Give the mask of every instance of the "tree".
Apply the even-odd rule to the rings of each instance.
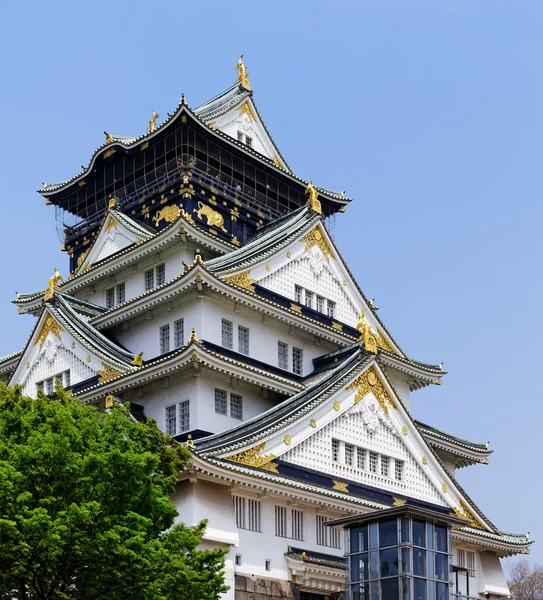
[[[514,562],[510,567],[508,584],[510,589],[512,600],[543,600],[543,565],[529,563],[527,560]]]
[[[0,382],[0,599],[37,600],[75,599],[80,600],[126,600],[215,599],[226,590],[223,579],[224,550],[197,550],[205,528],[205,521],[194,527],[173,524],[178,513],[168,497],[175,487],[176,475],[187,461],[189,453],[183,446],[171,446],[171,440],[160,431],[153,419],[143,423],[134,423],[126,407],[118,405],[104,413],[69,396],[59,387],[55,401],[40,393],[38,400],[25,397],[19,388],[9,388]]]

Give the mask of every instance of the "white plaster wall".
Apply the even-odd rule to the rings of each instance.
[[[409,382],[407,376],[399,371],[395,369],[389,367],[385,367],[386,373],[399,396],[402,401],[408,410],[410,410],[410,395]]]

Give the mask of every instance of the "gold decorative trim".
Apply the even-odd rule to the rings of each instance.
[[[192,212],[196,214],[199,220],[203,220],[203,216],[205,216],[207,221],[207,225],[212,227],[216,227],[226,233],[228,232],[224,227],[224,219],[222,215],[218,212],[214,210],[209,206],[204,204],[200,201],[198,201],[198,209],[194,208]]]
[[[289,434],[285,434],[284,437],[284,442],[286,445],[290,445],[292,440],[291,441],[291,436]]]
[[[363,341],[364,343],[365,350],[372,353],[377,353],[378,340],[376,336],[372,333],[372,326],[365,322],[365,310],[360,308],[360,314],[359,321],[356,327],[356,329],[360,332],[360,336],[357,341]]]
[[[45,321],[37,337],[34,345],[39,344],[41,349],[47,337],[50,332],[61,342],[61,332],[64,331],[60,325],[56,322],[52,316],[48,316]]]
[[[316,420],[313,417],[310,421],[310,425],[312,428],[316,428],[317,424]]]
[[[172,204],[174,205],[167,206],[159,210],[152,219],[157,227],[161,221],[164,220],[169,223],[173,222],[179,218],[181,214],[181,210],[178,205]]]
[[[447,489],[447,484],[443,483],[442,486],[442,491],[443,493],[447,493],[448,487]]]
[[[271,267],[270,264],[266,264],[265,267],[266,271],[270,272],[271,271]]]
[[[333,488],[331,489],[338,491],[350,494],[348,487],[348,484],[344,482],[336,480],[333,480]]]
[[[226,277],[224,281],[232,285],[246,289],[254,293],[255,286],[254,284],[258,281],[250,277],[250,270],[248,270],[243,272],[233,275]]]
[[[339,401],[335,400],[333,404],[333,406],[334,410],[339,411],[340,409],[340,405]]]
[[[54,295],[55,291],[60,291],[60,287],[59,284],[60,282],[64,283],[64,280],[57,269],[55,267],[54,273],[48,280],[47,286],[44,293],[44,301],[46,302],[52,299]]]
[[[249,75],[246,67],[243,62],[243,55],[241,55],[235,68],[238,72],[238,77],[236,81],[241,84],[243,88],[250,92],[251,89],[250,84],[248,76]]]
[[[152,116],[148,123],[147,133],[149,134],[153,132],[155,130],[156,126],[156,122],[159,117],[159,115],[154,111],[152,111]]]
[[[109,157],[113,155],[116,151],[116,148],[109,148],[104,154],[104,159]]]
[[[322,216],[322,208],[321,203],[318,199],[318,193],[315,187],[313,185],[311,180],[306,188],[305,193],[309,195],[308,203],[310,204],[313,211]]]
[[[387,392],[373,366],[368,369],[346,388],[347,391],[357,390],[354,399],[354,404],[356,404],[370,392],[372,392],[384,412],[388,415],[388,410],[389,406],[397,410],[397,405]]]
[[[96,371],[99,376],[98,383],[103,383],[114,379],[122,374],[121,372],[103,362],[102,363],[103,369]]]
[[[288,250],[286,254],[287,258],[291,259],[289,258],[291,258],[291,252],[289,251]]]
[[[134,358],[132,362],[133,365],[136,366],[142,366],[143,364],[143,352],[142,352],[137,355]]]
[[[407,501],[406,499],[396,497],[392,497],[394,501],[392,506],[397,507],[401,507],[405,505]]]
[[[117,222],[111,216],[106,227],[106,232],[108,232],[112,229],[118,230]]]
[[[453,507],[453,512],[456,517],[462,518],[470,522],[473,527],[481,529],[486,529],[483,525],[473,514],[469,508],[464,501],[460,499],[459,501],[460,505],[460,508],[456,507]]]
[[[397,354],[397,352],[396,351],[388,341],[382,331],[378,331],[376,341],[377,339],[377,345],[384,350],[389,352],[393,354]]]
[[[403,425],[405,426],[402,426],[402,433],[405,437],[408,433],[408,429],[407,426]]]
[[[107,395],[105,399],[105,408],[108,409],[114,406],[114,396],[110,394],[111,395]]]
[[[339,331],[343,331],[343,325],[339,323],[335,322],[332,322],[332,328],[333,328]]]
[[[240,115],[247,114],[247,115],[251,120],[256,121],[256,117],[250,105],[248,100],[247,100],[240,106],[239,106],[237,110],[239,111]]]
[[[422,456],[422,463],[423,465],[427,465],[427,460],[426,456]]]
[[[302,312],[302,307],[299,305],[291,302],[291,310],[295,311],[296,312],[301,314]]]
[[[323,234],[318,226],[317,226],[308,234],[301,239],[306,242],[305,251],[310,250],[313,246],[317,246],[321,251],[329,263],[330,258],[336,259]]]
[[[77,260],[77,266],[79,269],[89,254],[91,248],[89,248],[79,256]]]
[[[257,445],[244,451],[234,455],[225,457],[227,460],[248,466],[264,469],[273,472],[277,472],[277,464],[272,462],[277,457],[272,453],[261,455],[265,447],[265,442],[262,443]]]

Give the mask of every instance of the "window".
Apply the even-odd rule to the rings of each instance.
[[[249,329],[243,326],[238,325],[238,351],[243,354],[248,355],[249,353]]]
[[[221,389],[215,388],[215,413],[223,415],[227,415],[227,391]]]
[[[313,300],[313,292],[311,292],[308,290],[306,290],[305,293],[305,305],[310,308],[312,308]]]
[[[279,368],[283,369],[288,370],[289,366],[288,353],[288,344],[280,341],[278,343],[278,364]]]
[[[230,398],[230,416],[235,419],[242,420],[243,418],[243,400],[241,395],[231,393]]]
[[[316,298],[316,310],[319,312],[323,313],[324,311],[324,298],[321,296],[317,295]]]
[[[476,577],[475,566],[475,553],[476,552],[462,549],[458,549],[457,554],[457,566],[461,567],[467,570],[470,577]]]
[[[149,291],[153,289],[155,287],[154,284],[154,269],[150,269],[146,271],[145,271],[144,275],[145,287],[145,291]]]
[[[330,300],[328,300],[327,305],[327,316],[334,319],[335,315],[336,303]]]
[[[366,450],[358,447],[357,450],[357,467],[360,469],[365,470],[367,469],[366,462]]]
[[[267,571],[271,571],[271,560],[267,559],[265,561],[265,570]]]
[[[159,286],[165,283],[165,264],[163,263],[153,268],[146,270],[144,273],[145,291],[151,291],[155,286],[155,280],[156,282],[156,286]]]
[[[110,309],[117,305],[122,304],[125,300],[125,283],[123,282],[105,290],[105,298],[106,308]]]
[[[166,411],[165,426],[166,432],[170,435],[176,435],[177,431],[177,405],[172,405],[165,408],[165,413]]]
[[[283,506],[275,506],[275,535],[279,537],[287,537],[287,508]]]
[[[238,554],[236,554],[235,557],[235,566],[241,566],[242,562],[242,555]]]
[[[165,282],[165,264],[161,264],[156,267],[156,285],[159,286],[164,284]]]
[[[303,375],[303,350],[295,347],[293,347],[292,362],[292,367],[293,373],[299,375]]]
[[[170,325],[168,324],[160,327],[159,339],[160,349],[160,354],[164,354],[170,352]]]
[[[295,300],[297,303],[301,303],[302,301],[302,289],[299,285],[295,285]]]
[[[403,481],[403,469],[404,465],[403,461],[395,460],[395,479],[399,481]]]
[[[303,541],[303,511],[295,509],[292,509],[292,517],[291,521],[292,531],[292,539]]]
[[[41,381],[36,382],[36,386],[37,390],[40,390],[49,395],[55,393],[57,380],[59,380],[62,386],[66,388],[70,386],[70,372],[71,371],[67,370],[63,372],[51,377]]]
[[[236,524],[238,528],[261,532],[261,502],[253,499],[239,496],[233,496],[233,501],[236,519]]]
[[[237,137],[238,141],[243,142],[243,134],[242,132],[238,130],[237,133]]]
[[[125,295],[126,287],[124,281],[116,286],[117,304],[117,305],[121,304],[125,302]]]
[[[388,477],[389,475],[389,457],[383,456],[381,456],[381,475]]]
[[[335,439],[332,439],[332,459],[335,463],[339,461],[339,450],[340,444],[339,440]]]
[[[105,294],[106,304],[106,308],[109,309],[114,307],[115,305],[115,289],[113,286],[112,288],[106,289]]]
[[[222,346],[229,349],[233,349],[233,324],[230,320],[222,319]]]
[[[245,523],[245,508],[246,498],[238,496],[233,496],[233,500],[235,512],[236,520],[236,526],[239,528],[244,529],[246,528]]]
[[[175,321],[173,325],[174,335],[174,348],[177,349],[183,347],[184,343],[184,319],[180,319]]]
[[[252,137],[246,136],[245,141],[246,145],[250,147],[252,147],[253,141]]]
[[[350,444],[345,444],[345,464],[348,465],[352,466],[353,464],[354,450],[354,446]]]
[[[248,529],[252,531],[261,531],[261,502],[257,500],[248,499]]]
[[[316,541],[317,545],[326,546],[339,549],[342,548],[340,544],[342,531],[336,527],[329,527],[325,525],[328,521],[332,520],[332,518],[320,515],[316,515]]]
[[[190,410],[189,400],[184,400],[179,405],[179,431],[180,433],[188,431],[190,428]]]
[[[374,452],[370,451],[369,454],[369,471],[375,473],[377,472],[378,454]]]

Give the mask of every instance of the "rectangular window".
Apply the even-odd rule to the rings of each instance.
[[[160,333],[159,337],[160,339],[160,354],[164,354],[170,351],[170,328],[169,324],[160,327]]]
[[[180,433],[188,431],[190,428],[190,407],[189,400],[186,400],[179,403],[179,429]]]
[[[291,523],[292,533],[291,537],[295,540],[303,541],[303,511],[295,509],[292,509],[292,516]]]
[[[395,460],[395,479],[399,481],[403,481],[403,469],[404,465],[403,461]]]
[[[42,381],[40,381],[36,383],[36,386],[37,390],[41,390],[42,392],[46,391],[44,389],[44,382]]]
[[[275,506],[275,535],[279,537],[287,537],[287,508],[283,506]]]
[[[381,456],[381,475],[388,477],[389,475],[389,457],[383,456]]]
[[[115,289],[113,286],[112,288],[106,289],[105,294],[106,308],[109,309],[114,307],[115,305]]]
[[[238,351],[243,354],[249,355],[249,329],[243,326],[238,325]]]
[[[170,435],[176,435],[177,431],[177,405],[172,405],[165,408],[165,426],[166,432]]]
[[[118,305],[123,303],[125,302],[126,294],[126,287],[124,281],[116,286],[116,290],[117,302]]]
[[[165,282],[165,264],[161,264],[156,267],[156,285],[159,286],[164,284]]]
[[[339,461],[339,450],[340,444],[339,440],[335,439],[332,439],[332,459],[335,463]]]
[[[294,374],[301,375],[303,374],[303,350],[295,347],[291,350],[293,351],[292,358],[292,369]]]
[[[310,308],[312,308],[313,300],[313,292],[306,290],[305,293],[305,305]]]
[[[235,557],[235,565],[237,566],[241,566],[242,562],[242,555],[238,554],[236,554]]]
[[[145,291],[149,291],[153,289],[155,287],[154,284],[154,269],[149,269],[144,272]]]
[[[327,304],[327,316],[331,318],[335,318],[336,307],[336,303],[328,299]]]
[[[231,393],[230,398],[230,416],[235,419],[242,420],[243,418],[243,400],[241,395]]]
[[[288,344],[280,341],[278,343],[278,365],[280,369],[288,370],[289,366],[288,353]]]
[[[184,319],[179,319],[174,322],[173,326],[174,332],[174,349],[178,349],[184,346]]]
[[[316,298],[316,310],[319,312],[323,313],[324,311],[324,298],[321,296],[317,295]]]
[[[297,285],[295,285],[295,300],[297,303],[301,303],[302,301],[302,290],[301,286]]]
[[[353,465],[354,450],[354,446],[350,444],[345,444],[345,464],[351,466]]]
[[[227,392],[221,389],[215,388],[215,413],[223,415],[227,415]]]
[[[325,525],[328,521],[333,520],[329,517],[327,517],[320,515],[316,515],[316,541],[317,545],[326,546],[339,549],[341,548],[340,543],[342,531],[335,527],[329,527]]]
[[[257,500],[252,499],[248,499],[247,529],[254,531],[261,532],[261,502]]]
[[[233,324],[230,320],[222,319],[222,346],[228,349],[233,349]]]
[[[70,371],[68,370],[63,373],[62,374],[62,383],[64,388],[66,388],[70,386],[71,384]]]
[[[237,133],[237,137],[238,141],[243,142],[243,134],[242,132],[238,130]]]
[[[357,468],[364,470],[368,469],[367,468],[366,463],[366,450],[358,447],[357,450]]]
[[[378,456],[378,454],[374,452],[370,451],[369,454],[369,471],[375,473],[377,472]]]
[[[271,571],[271,560],[267,559],[265,561],[265,570],[267,571]]]
[[[245,523],[245,510],[246,498],[238,496],[233,496],[233,502],[235,511],[236,521],[236,526],[239,528],[244,529],[246,528]]]
[[[250,147],[252,147],[253,141],[252,137],[246,136],[245,141],[246,145]]]
[[[470,577],[476,577],[475,566],[475,552],[467,550],[458,549],[457,554],[457,566],[467,569]]]

